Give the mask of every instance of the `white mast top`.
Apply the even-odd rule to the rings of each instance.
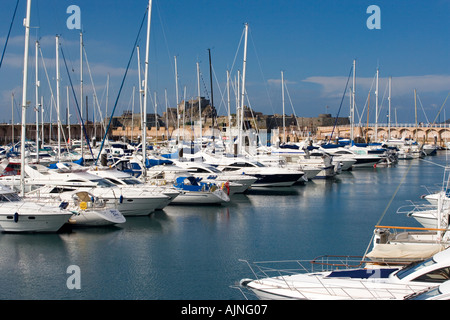
[[[281,71],[281,75],[282,93],[282,98],[283,116],[283,142],[286,143],[286,135],[285,118],[285,104],[284,87],[284,73],[285,72]]]
[[[39,43],[37,40],[35,43],[35,98],[36,102],[35,106],[36,118],[36,161],[39,162],[39,110],[40,106],[39,101],[39,85],[40,87],[39,78],[39,74],[38,55]]]
[[[60,112],[60,79],[59,58],[59,37],[57,34],[56,39],[56,93],[57,115],[57,124],[58,135],[57,133],[58,139],[58,160],[62,159],[61,158],[61,143]]]
[[[200,138],[200,149],[202,149],[202,119],[201,100],[200,81],[200,73],[199,64],[197,61],[197,71],[198,89],[198,94],[199,112],[199,118],[200,134],[199,132]]]
[[[392,77],[389,77],[389,95],[388,100],[389,104],[388,117],[388,141],[391,137],[390,127],[391,125],[391,85]]]
[[[355,96],[356,76],[356,69],[355,71],[356,65],[356,60],[354,60],[353,63],[353,75],[352,94],[352,101],[350,114],[351,120],[351,129],[350,136],[351,142],[353,145],[354,139],[354,118],[355,100]]]
[[[22,100],[22,114],[21,147],[21,168],[20,172],[21,190],[21,195],[24,196],[25,194],[25,157],[26,119],[27,97],[28,66],[29,44],[30,19],[31,11],[31,0],[27,0],[27,6],[26,17],[24,21],[25,33],[24,63],[23,77]]]
[[[245,92],[246,67],[247,53],[247,49],[248,29],[248,25],[246,22],[245,27],[245,31],[244,52],[243,64],[242,81],[241,101],[240,105],[241,116],[240,119],[241,123],[239,123],[239,132],[241,132],[243,124],[244,112]],[[242,141],[242,134],[240,134],[239,149],[239,153],[241,153]]]
[[[177,62],[177,58],[175,55],[174,59],[175,63],[175,74],[176,92],[176,99],[177,117],[177,143],[179,143],[180,136],[179,132],[180,128],[180,124],[179,105],[179,94],[178,79]]]
[[[377,142],[378,140],[378,99],[379,101],[378,97],[379,85],[378,87],[379,81],[379,70],[377,67],[376,78],[376,92],[375,90],[376,98],[376,109],[375,126],[375,137],[374,141]]]
[[[81,30],[80,33],[80,115],[83,120],[83,99],[84,101],[83,94],[84,96],[83,89],[83,34]],[[80,129],[81,130],[80,137],[81,155],[84,160],[84,135],[83,124],[81,124]]]
[[[152,0],[149,0],[148,7],[148,19],[147,28],[146,51],[145,63],[144,86],[144,90],[143,113],[143,133],[142,146],[143,164],[145,169],[146,159],[146,151],[147,145],[146,147],[147,131],[147,114],[148,92],[148,76],[149,54],[150,33],[151,19]],[[144,176],[146,173],[144,169]]]

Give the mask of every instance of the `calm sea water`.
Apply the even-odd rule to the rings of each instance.
[[[128,217],[126,223],[117,227],[80,229],[54,234],[0,234],[1,253],[0,258],[0,299],[55,299],[78,300],[84,299],[207,300],[239,300],[244,298],[239,291],[230,287],[242,278],[251,277],[250,269],[240,259],[251,261],[309,259],[325,254],[348,255],[362,255],[368,247],[375,224],[399,226],[420,226],[415,220],[396,213],[398,207],[408,204],[408,200],[420,202],[420,195],[427,193],[425,186],[434,190],[441,186],[444,171],[442,166],[447,162],[445,152],[439,152],[437,156],[428,157],[424,160],[401,161],[393,167],[379,167],[345,172],[330,180],[316,180],[288,188],[271,188],[252,190],[246,194],[233,196],[231,203],[219,206],[170,206],[147,217]],[[72,275],[66,272],[71,265],[79,266],[81,289],[67,289],[67,279]],[[396,196],[387,210],[390,200],[398,188]],[[404,181],[400,184],[410,165],[410,169]]]

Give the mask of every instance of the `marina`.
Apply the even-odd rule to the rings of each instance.
[[[421,201],[420,197],[428,192],[425,187],[437,190],[441,187],[443,168],[447,163],[446,151],[439,151],[438,155],[424,159],[402,160],[392,167],[362,168],[344,172],[330,179],[318,179],[289,187],[252,189],[243,194],[235,194],[229,203],[210,206],[170,205],[147,216],[127,217],[126,222],[120,225],[94,228],[67,228],[55,234],[0,234],[3,251],[0,266],[4,274],[0,279],[0,286],[11,288],[0,295],[1,299],[71,299],[220,300],[241,300],[246,299],[236,287],[241,279],[253,275],[245,262],[241,261],[266,261],[308,259],[327,254],[361,256],[371,244],[373,232],[388,205],[388,210],[380,223],[387,225],[421,227],[413,218],[395,212],[409,201]],[[81,269],[81,290],[69,290],[66,285],[67,275],[66,268],[75,264]],[[390,204],[390,199],[398,187],[398,192]],[[405,180],[400,182],[411,165]]]
[[[28,0],[19,40],[24,46],[21,68],[21,124],[14,120],[15,98],[11,92],[11,123],[1,125],[0,172],[0,271],[1,300],[208,300],[212,301],[275,300],[364,300],[447,299],[450,277],[450,175],[447,121],[439,118],[450,92],[439,110],[428,109],[437,115],[429,122],[417,89],[407,82],[415,107],[401,114],[405,119],[414,114],[414,123],[397,125],[397,109],[391,105],[392,96],[401,110],[412,103],[410,93],[392,94],[392,75],[380,80],[378,64],[373,79],[357,76],[367,66],[355,58],[345,60],[350,70],[347,77],[337,77],[333,90],[326,89],[328,79],[312,76],[299,82],[320,83],[322,93],[306,86],[296,100],[301,102],[306,92],[311,97],[318,97],[312,108],[318,117],[297,117],[287,88],[297,82],[276,79],[264,80],[265,85],[281,85],[281,114],[267,116],[250,106],[255,96],[258,107],[272,105],[255,94],[254,67],[248,69],[247,63],[260,64],[259,58],[248,54],[249,43],[256,50],[249,23],[245,22],[231,69],[226,70],[226,82],[218,83],[212,59],[219,50],[208,49],[208,68],[202,65],[197,52],[195,86],[180,94],[177,55],[168,66],[175,89],[175,103],[170,102],[164,88],[165,111],[158,115],[158,80],[163,78],[153,47],[155,18],[169,50],[161,10],[168,3],[149,0],[128,11],[137,30],[115,30],[113,42],[120,32],[135,43],[119,46],[118,55],[127,52],[129,59],[115,58],[126,64],[112,75],[120,84],[113,105],[109,100],[110,72],[108,68],[103,114],[87,53],[88,45],[78,4],[67,7],[66,29],[77,30],[68,36],[58,33],[49,43],[39,28],[47,22],[39,14],[42,3]],[[367,30],[380,29],[378,5],[368,6]],[[42,49],[50,47],[55,51],[53,77],[49,77]],[[326,101],[337,105],[337,97],[342,97],[336,116],[314,108]],[[0,62],[1,68],[19,5],[17,0]],[[66,88],[66,126],[62,126],[61,84]],[[185,305],[180,314],[196,314],[200,310],[212,315],[215,309],[199,309]],[[405,79],[394,76],[394,90],[405,85]],[[379,119],[384,99],[387,103],[385,123]],[[289,117],[284,107],[288,97],[294,113]],[[35,35],[34,60],[30,59],[30,41]],[[370,92],[375,92],[375,112],[370,109]],[[386,84],[384,96],[380,97],[379,82]],[[423,111],[426,122],[419,121],[418,109]],[[124,94],[130,94],[127,108],[123,104]],[[348,110],[341,114],[344,101],[349,101]],[[267,267],[280,263],[296,267]],[[97,42],[94,57],[103,50]],[[232,314],[244,312],[235,304]],[[8,55],[7,71],[14,65]],[[204,73],[209,68],[209,87]],[[370,125],[371,111],[376,123]],[[74,109],[77,119],[69,119]],[[124,113],[117,117],[117,107]]]

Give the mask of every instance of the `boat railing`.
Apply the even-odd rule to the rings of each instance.
[[[332,269],[334,270],[344,268],[348,269],[349,268],[359,268],[363,266],[365,262],[362,256],[350,256],[328,255],[325,255],[314,258],[311,262],[312,265],[317,266],[321,266],[323,271],[329,271]]]
[[[253,274],[255,280],[261,280],[267,278],[276,278],[283,281],[284,285],[292,292],[296,292],[299,299],[308,299],[309,295],[318,293],[322,290],[330,296],[339,297],[343,299],[355,299],[355,292],[358,291],[366,299],[397,299],[403,295],[405,296],[417,290],[407,285],[393,284],[389,287],[375,287],[369,286],[367,281],[355,279],[350,283],[346,284],[343,282],[341,286],[329,286],[323,282],[323,278],[320,272],[331,271],[339,271],[339,269],[361,269],[361,271],[368,272],[368,278],[372,277],[377,278],[382,271],[377,268],[372,271],[363,270],[363,263],[368,262],[362,260],[361,256],[344,256],[324,255],[311,260],[293,260],[249,262],[246,260],[240,260],[248,265]],[[289,279],[289,275],[294,275],[299,273],[310,274],[311,277],[315,277],[318,282],[313,285],[309,286],[296,287],[295,282]],[[232,286],[239,290],[247,300],[255,295],[249,296],[252,292],[243,291],[244,286]],[[275,268],[274,265],[282,264],[284,268]],[[292,267],[286,267],[287,264]],[[310,268],[306,267],[310,264]]]
[[[365,262],[363,261],[362,256],[348,256],[324,255],[315,258],[312,260],[291,260],[269,261],[248,262],[247,260],[240,260],[248,265],[253,274],[257,279],[276,276],[284,276],[301,273],[321,272],[330,271],[341,269],[357,268],[362,267]]]
[[[398,214],[404,214],[408,216],[410,216],[414,213],[427,211],[432,210],[436,210],[438,206],[431,204],[422,204],[410,203],[412,204],[401,206],[399,207],[396,212]]]

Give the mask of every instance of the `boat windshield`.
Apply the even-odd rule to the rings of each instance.
[[[124,178],[126,179],[121,179],[125,184],[130,185],[136,185],[141,184],[143,183],[139,180],[135,178]]]
[[[115,187],[115,184],[105,179],[97,179],[92,181],[97,184],[98,187],[105,188]]]
[[[212,166],[208,166],[207,168],[209,168],[207,169],[215,173],[222,173],[222,171],[221,171],[216,168]]]
[[[428,298],[432,298],[440,294],[442,294],[441,293],[438,286],[437,287],[414,294],[405,298],[407,300],[427,300]]]
[[[397,272],[396,276],[400,279],[402,279],[415,272],[425,267],[435,264],[435,262],[433,259],[429,259],[417,264],[413,263]]]
[[[14,193],[6,193],[4,194],[0,194],[0,202],[14,202],[21,201],[21,197],[18,194]]]

